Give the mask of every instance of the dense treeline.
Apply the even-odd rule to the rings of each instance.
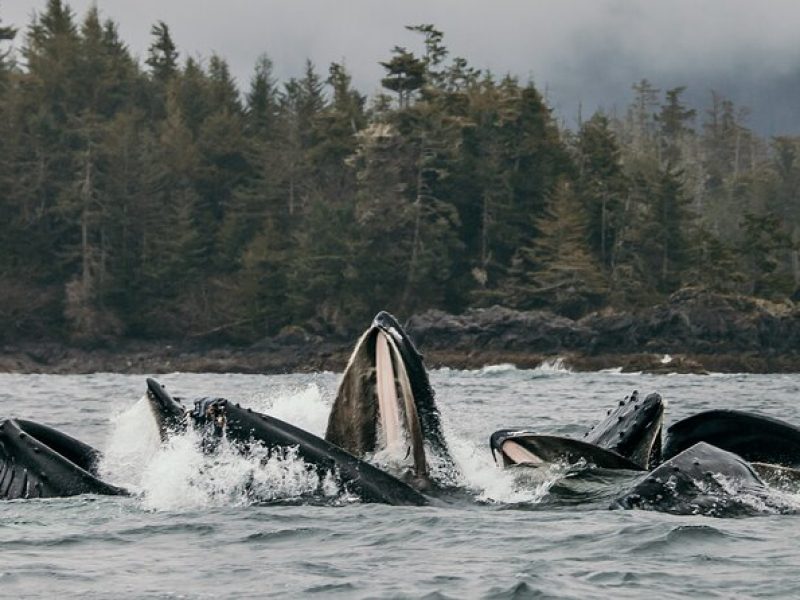
[[[301,77],[278,83],[268,57],[258,59],[248,90],[240,95],[223,57],[182,60],[165,23],[156,23],[144,65],[133,59],[112,22],[103,22],[94,8],[79,22],[62,0],[50,0],[24,33],[0,27],[0,338],[59,338],[85,342],[109,341],[118,337],[214,337],[247,342],[294,325],[321,332],[349,332],[362,327],[379,307],[405,315],[432,307],[458,312],[469,306],[501,304],[519,308],[547,307],[572,317],[599,307],[648,305],[683,286],[692,285],[780,300],[795,295],[800,281],[800,139],[785,137],[763,140],[745,126],[746,112],[715,94],[707,111],[700,115],[683,104],[681,87],[661,93],[645,80],[634,86],[634,101],[624,117],[597,113],[573,131],[559,126],[535,85],[473,69],[464,58],[450,58],[441,33],[431,26],[414,27],[425,49],[417,54],[397,46],[384,61],[383,93],[369,100],[353,88],[345,66],[332,63],[324,76],[309,62]],[[15,34],[20,36],[18,53],[7,51]]]

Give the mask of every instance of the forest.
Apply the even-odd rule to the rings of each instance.
[[[277,82],[268,56],[256,59],[250,82],[240,91],[223,56],[198,59],[174,45],[168,23],[153,23],[149,50],[140,65],[119,35],[117,25],[93,9],[78,17],[62,0],[50,0],[23,30],[0,23],[0,341],[27,339],[98,345],[121,339],[189,339],[244,344],[297,327],[323,335],[346,335],[363,328],[379,308],[406,317],[433,307],[455,314],[471,307],[501,305],[518,309],[544,309],[575,318],[598,309],[648,307],[687,286],[784,302],[800,297],[800,137],[780,136],[765,139],[747,127],[748,110],[711,91],[705,109],[693,110],[683,100],[684,87],[661,90],[645,79],[634,84],[625,114],[595,113],[571,128],[561,124],[533,82],[475,69],[466,59],[449,55],[443,33],[431,24],[408,27],[419,35],[419,49],[387,48],[380,92],[369,98],[354,88],[345,65],[334,63],[321,70],[309,62],[298,77]]]

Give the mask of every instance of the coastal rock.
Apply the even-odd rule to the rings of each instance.
[[[421,348],[475,353],[500,351],[557,354],[576,353],[588,356],[604,354],[630,355],[641,353],[641,365],[631,365],[631,370],[697,372],[703,369],[697,360],[681,359],[662,367],[652,362],[664,354],[685,355],[755,355],[763,365],[763,357],[797,355],[800,350],[800,308],[790,302],[780,304],[743,296],[717,294],[700,289],[688,288],[674,293],[665,303],[634,311],[605,310],[589,314],[577,321],[545,311],[518,311],[498,306],[482,309],[472,309],[459,316],[436,311],[429,311],[412,317],[407,324],[408,329]]]
[[[777,303],[741,296],[718,294],[690,287],[675,293],[662,304],[633,311],[605,309],[575,320],[541,310],[521,311],[499,306],[469,310],[457,316],[433,309],[411,317],[405,325],[431,367],[478,368],[488,364],[510,363],[528,369],[560,357],[569,368],[581,371],[620,368],[625,371],[656,373],[751,372],[800,372],[800,307],[790,302]],[[224,346],[193,341],[157,340],[127,340],[102,348],[79,348],[51,342],[30,342],[1,348],[0,372],[85,373],[103,371],[129,373],[200,372],[282,373],[304,371],[343,370],[355,338],[315,329],[289,327],[248,347]]]
[[[451,315],[438,310],[429,311],[413,317],[406,324],[407,330],[419,346],[441,348],[477,348],[491,350],[538,352],[556,352],[587,345],[591,339],[591,332],[571,319],[555,315],[546,311],[520,311],[498,306],[469,310],[462,315]]]

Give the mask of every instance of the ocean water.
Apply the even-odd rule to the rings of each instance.
[[[579,436],[631,390],[660,392],[668,404],[666,423],[709,408],[745,408],[800,424],[800,375],[635,375],[610,372],[573,374],[555,364],[531,371],[501,365],[474,371],[437,370],[431,373],[449,445],[460,472],[439,475],[456,478],[463,491],[422,508],[362,504],[340,494],[334,480],[320,482],[293,459],[262,461],[224,452],[210,458],[201,454],[191,433],[161,444],[142,398],[145,376],[106,374],[66,376],[0,374],[2,414],[46,422],[104,450],[104,478],[135,491],[131,498],[97,497],[0,502],[0,598],[263,598],[267,597],[416,598],[729,598],[800,597],[800,516],[764,510],[757,516],[730,518],[668,515],[654,512],[610,510],[607,496],[570,489],[570,472],[556,468],[535,479],[495,468],[487,443],[489,434],[498,428],[524,427],[547,433]],[[322,434],[340,375],[331,373],[266,376],[175,373],[158,377],[173,394],[188,397],[220,395]],[[330,501],[305,503],[300,498],[322,485]],[[252,503],[252,489],[273,502]],[[800,497],[785,493],[784,502],[800,506]]]

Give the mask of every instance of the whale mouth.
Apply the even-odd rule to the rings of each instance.
[[[394,337],[380,328],[375,335],[375,362],[376,392],[378,408],[378,437],[376,447],[376,455],[382,455],[389,464],[407,472],[401,474],[406,478],[422,479],[428,476],[421,426],[417,412],[408,371],[403,360]]]
[[[582,461],[600,468],[639,471],[643,470],[641,466],[616,452],[584,441],[553,435],[543,435],[523,430],[500,430],[493,433],[490,438],[490,446],[495,462],[502,467],[518,466],[538,467],[558,462],[573,464]]]
[[[426,457],[425,442],[431,429],[436,438],[435,426],[425,430],[420,410],[426,410],[427,417],[434,414],[433,398],[420,355],[396,319],[386,312],[380,312],[358,341],[345,370],[330,416],[326,433],[326,439],[357,456],[367,457],[396,476],[420,487],[426,487],[429,471]],[[430,396],[424,398],[426,389]]]
[[[163,441],[171,434],[180,432],[185,430],[187,426],[187,409],[176,399],[171,396],[163,385],[151,378],[146,378],[147,390],[145,396],[158,426],[160,435]]]
[[[8,500],[38,498],[64,497],[85,494],[127,495],[126,491],[99,479],[97,466],[100,454],[96,449],[48,425],[22,419],[5,419],[0,422],[0,499]]]
[[[637,470],[649,470],[660,463],[661,457],[664,404],[659,394],[651,394],[643,399],[635,392],[608,412],[605,419],[596,425],[579,440],[553,435],[543,435],[527,430],[497,430],[490,438],[490,446],[496,463],[506,466],[517,465],[539,465],[560,460],[575,461],[581,458],[598,467]]]

